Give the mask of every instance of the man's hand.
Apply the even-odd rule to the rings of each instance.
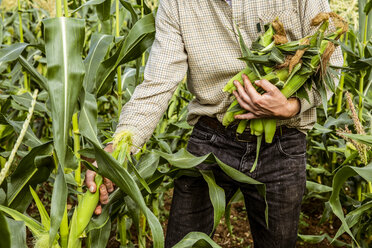
[[[106,178],[102,178],[104,183],[100,186],[100,202],[97,206],[95,210],[95,215],[100,215],[102,211],[102,207],[101,204],[107,204],[109,201],[109,193],[113,192],[114,190],[114,185],[112,181]],[[92,193],[96,192],[96,187],[95,180],[96,172],[89,170],[86,171],[85,180],[86,184],[90,192]],[[112,144],[109,144],[103,149],[107,152],[112,153],[113,149]],[[97,167],[97,163],[94,160],[93,165]]]
[[[290,118],[296,115],[300,110],[300,103],[297,98],[293,98],[287,99],[280,91],[277,87],[266,80],[260,80],[255,82],[256,85],[264,89],[267,92],[262,95],[258,93],[251,83],[248,77],[244,73],[242,76],[244,83],[244,88],[239,82],[235,81],[234,84],[238,90],[233,92],[237,100],[241,107],[248,111],[248,113],[234,116],[237,119],[245,119],[268,118],[273,117],[281,119],[285,119]]]

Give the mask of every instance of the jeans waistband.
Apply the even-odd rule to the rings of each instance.
[[[224,127],[221,122],[214,118],[207,116],[202,116],[197,123],[196,126],[203,127],[207,127],[214,130],[217,133],[221,134],[225,136],[232,137],[238,141],[245,142],[253,142],[257,140],[257,136],[256,135],[252,135],[249,126],[248,126],[242,134],[237,134],[236,132],[239,122],[234,123],[228,127]],[[275,134],[275,136],[279,136],[295,132],[299,132],[297,129],[293,128],[289,128],[285,126],[277,126]]]

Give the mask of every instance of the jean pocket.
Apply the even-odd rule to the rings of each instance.
[[[304,158],[306,155],[306,135],[297,130],[293,132],[277,137],[276,146],[279,152],[283,155],[290,158]]]
[[[209,143],[213,143],[216,138],[216,134],[202,130],[196,128],[195,127],[190,136],[189,141],[190,142],[197,143],[201,143],[205,144]]]

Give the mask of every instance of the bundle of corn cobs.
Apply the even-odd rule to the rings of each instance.
[[[231,79],[222,91],[231,93],[235,90],[234,81],[237,80],[243,85],[242,74],[246,74],[258,92],[264,94],[264,90],[253,83],[257,80],[266,79],[280,89],[284,96],[288,98],[294,95],[301,96],[307,98],[306,85],[311,86],[311,81],[319,81],[316,87],[325,89],[325,85],[332,88],[329,76],[327,80],[323,80],[324,76],[329,72],[328,62],[335,49],[335,45],[334,40],[338,40],[348,29],[347,23],[340,17],[334,13],[320,13],[312,20],[311,25],[319,28],[313,35],[305,37],[299,40],[289,42],[283,25],[278,19],[265,26],[265,33],[259,37],[257,41],[252,43],[251,50],[247,47],[243,40],[239,29],[237,28],[240,41],[240,46],[244,57],[239,59],[246,61],[247,67]],[[263,136],[266,143],[272,143],[273,138],[276,131],[276,119],[252,119],[248,124],[248,120],[240,120],[236,133],[242,133],[249,124],[250,128],[251,134],[257,136],[257,152],[256,159],[251,171],[255,169]],[[233,116],[246,113],[246,109],[242,109],[235,98],[225,115],[223,121],[223,125],[227,127],[236,120]],[[331,20],[336,28],[333,32],[327,32],[330,20]],[[311,78],[316,78],[320,80],[308,80]]]

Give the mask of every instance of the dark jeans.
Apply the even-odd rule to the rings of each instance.
[[[228,177],[217,165],[203,164],[199,165],[199,169],[207,169],[213,171],[217,184],[225,190],[227,203],[239,187],[244,196],[250,226],[255,248],[294,248],[296,243],[301,201],[305,190],[306,178],[306,135],[294,129],[282,134],[275,135],[274,141],[270,144],[262,142],[258,164],[254,172],[250,174],[250,170],[255,159],[256,151],[256,142],[242,142],[236,140],[235,131],[230,129],[223,133],[217,131],[198,122],[195,126],[186,149],[195,156],[201,156],[211,152],[218,157],[221,161],[255,179],[266,184],[267,198],[269,209],[269,228],[266,227],[265,216],[265,201],[259,194],[255,186],[239,183]],[[209,198],[208,186],[202,177],[182,176],[174,181],[174,191],[167,231],[165,248],[170,248],[180,241],[189,232],[196,231],[210,234],[213,227],[213,207]]]

